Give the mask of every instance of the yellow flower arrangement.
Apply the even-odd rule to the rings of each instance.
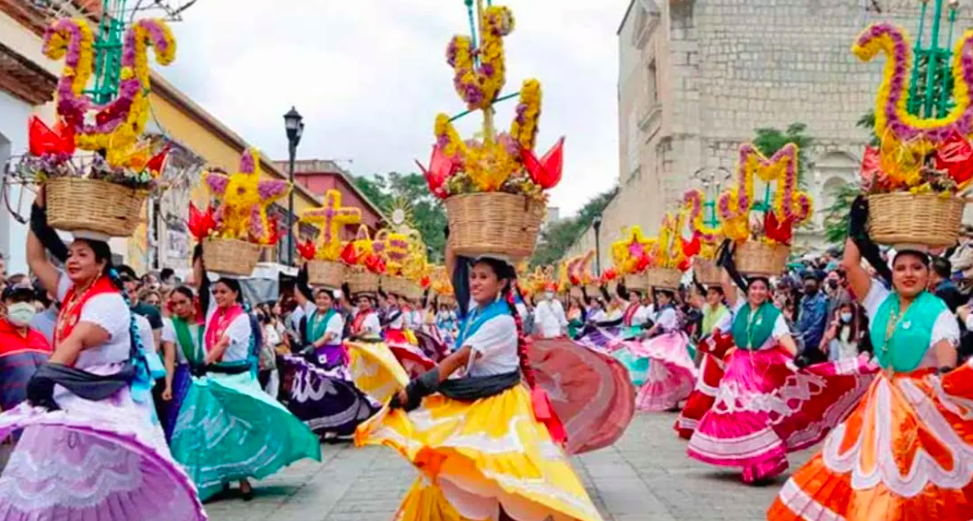
[[[521,89],[520,102],[517,108],[517,113],[511,125],[510,135],[526,150],[533,150],[538,129],[542,95],[540,83],[537,79],[529,79],[524,82]]]

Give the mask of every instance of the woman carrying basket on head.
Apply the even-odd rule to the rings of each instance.
[[[48,365],[42,366],[27,386],[28,402],[0,415],[0,438],[23,429],[20,439],[0,479],[0,519],[11,519],[202,520],[207,519],[191,480],[173,460],[154,410],[144,346],[140,345],[124,292],[111,263],[111,253],[105,235],[76,232],[74,242],[66,249],[47,221],[44,187],[34,203],[26,247],[28,263],[45,288],[63,303],[55,327],[54,352]],[[59,272],[47,259],[45,248],[65,263],[65,272]]]
[[[516,278],[515,268],[503,260],[484,256],[470,263],[466,258],[456,258],[447,250],[447,266],[458,266],[453,278],[458,297],[473,295],[461,326],[456,351],[438,364],[436,368],[414,380],[394,397],[390,408],[359,427],[356,440],[359,445],[387,445],[397,449],[423,472],[399,508],[399,520],[451,519],[543,519],[549,517],[597,521],[600,517],[564,454],[545,425],[536,419],[529,390],[520,383],[522,373],[531,387],[534,382],[513,300],[512,286]],[[461,443],[463,451],[454,450]]]
[[[307,282],[307,266],[300,270],[294,298],[305,311],[305,316],[301,320],[299,329],[303,346],[299,356],[286,356],[284,361],[295,369],[290,391],[289,410],[315,432],[328,441],[353,434],[356,426],[372,415],[377,409],[371,400],[354,385],[348,372],[348,357],[342,344],[345,321],[335,307],[335,294],[323,287],[313,291]]]
[[[293,462],[306,457],[320,461],[320,447],[317,437],[297,418],[260,388],[256,373],[258,347],[255,320],[244,308],[239,280],[224,276],[211,286],[203,262],[201,243],[194,254],[194,277],[200,297],[201,307],[205,312],[205,327],[203,333],[204,359],[193,366],[193,381],[181,408],[172,439],[173,454],[186,468],[197,484],[202,498],[207,499],[237,480],[244,499],[252,499],[253,493],[248,478],[263,479]]]
[[[966,363],[957,368],[958,323],[944,302],[927,290],[930,270],[928,248],[922,245],[898,245],[889,271],[865,231],[868,211],[867,202],[861,198],[852,205],[850,237],[846,243],[843,263],[850,286],[869,316],[875,358],[883,370],[872,383],[857,409],[827,437],[821,451],[785,483],[767,516],[773,521],[816,519],[824,512],[832,518],[859,521],[878,519],[900,521],[915,519],[973,519],[973,408],[973,365]],[[891,292],[878,281],[870,278],[860,262],[863,254],[882,277],[892,281]]]

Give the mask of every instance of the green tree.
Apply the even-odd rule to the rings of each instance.
[[[424,177],[417,173],[407,173],[391,172],[385,175],[379,174],[372,176],[355,176],[354,180],[356,185],[370,201],[388,215],[397,199],[408,201],[412,209],[414,223],[428,248],[431,262],[442,262],[446,242],[443,231],[447,223],[443,206],[429,191]]]
[[[613,188],[594,197],[586,203],[576,215],[550,224],[542,230],[537,247],[531,261],[531,266],[542,266],[556,263],[592,223],[595,217],[602,214],[604,210],[618,192],[618,187]]]
[[[852,203],[856,197],[860,194],[860,190],[858,186],[851,184],[842,184],[830,189],[830,196],[833,197],[833,202],[825,211],[824,217],[825,239],[828,243],[838,245],[843,245],[847,237],[848,229],[848,214]]]

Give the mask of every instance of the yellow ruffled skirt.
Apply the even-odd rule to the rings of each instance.
[[[409,413],[387,408],[357,428],[356,445],[386,445],[396,449],[421,471],[421,475],[400,506],[397,519],[404,521],[442,521],[497,520],[501,507],[508,516],[520,521],[569,520],[595,521],[601,519],[563,450],[552,441],[545,427],[534,419],[530,394],[521,384],[497,395],[470,403],[453,400],[437,394],[425,398],[419,408]]]

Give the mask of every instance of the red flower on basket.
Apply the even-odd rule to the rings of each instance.
[[[29,133],[29,150],[31,155],[40,157],[45,155],[66,156],[72,155],[75,150],[75,139],[71,128],[60,121],[52,129],[36,116],[31,116],[28,127]]]
[[[968,141],[954,129],[949,138],[937,148],[935,157],[937,170],[946,170],[957,185],[961,185],[973,178],[973,148]]]
[[[366,254],[364,264],[367,269],[373,273],[380,274],[384,273],[386,271],[386,267],[385,263],[378,255],[372,254]]]
[[[208,206],[205,212],[200,211],[190,202],[188,228],[193,237],[200,241],[208,237],[216,229],[216,223],[214,217],[214,212],[212,206]]]
[[[764,227],[767,238],[789,247],[792,237],[792,221],[788,219],[779,222],[774,212],[769,211],[766,213]]]
[[[555,187],[560,182],[563,168],[563,153],[564,137],[562,137],[539,161],[532,150],[526,149],[521,149],[522,160],[533,182],[545,190]]]
[[[340,257],[342,261],[349,265],[353,265],[357,264],[358,260],[358,255],[357,251],[353,242],[347,242],[340,253]]]
[[[429,276],[423,276],[420,283],[423,289],[427,289],[431,286],[431,281]]]
[[[270,246],[276,245],[279,241],[281,237],[280,232],[280,227],[278,217],[275,215],[267,218],[268,226],[267,234],[262,238],[256,237],[251,235],[251,241],[254,242]]]
[[[606,269],[602,276],[602,282],[609,282],[614,280],[617,278],[617,274],[616,270],[612,267]]]
[[[309,260],[314,259],[316,252],[316,248],[315,243],[311,239],[307,239],[304,243],[298,242],[296,246],[298,252],[304,259]]]
[[[651,256],[648,254],[644,254],[640,256],[635,266],[635,273],[641,272],[648,268],[652,262]]]
[[[446,181],[454,175],[459,168],[460,165],[444,154],[442,147],[434,144],[428,170],[417,160],[415,161],[421,170],[429,186],[431,192],[440,199],[444,199],[447,195],[445,188]]]

